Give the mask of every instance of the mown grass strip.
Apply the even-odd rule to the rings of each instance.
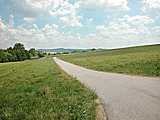
[[[86,68],[101,71],[111,72],[127,74],[131,75],[150,76],[154,77],[156,76],[160,77],[160,45],[151,45],[149,46],[145,46],[128,48],[109,50],[97,51],[93,51],[89,52],[72,54],[66,55],[59,55],[58,57],[61,59],[74,64],[85,67]]]
[[[97,97],[94,92],[83,86],[79,81],[65,77],[62,73],[58,68],[58,66],[54,63],[52,58],[44,58],[42,59],[34,60],[21,62],[11,63],[4,63],[0,64],[0,119],[46,119],[88,119],[94,119],[96,118],[95,114],[95,110],[97,105],[94,101]]]

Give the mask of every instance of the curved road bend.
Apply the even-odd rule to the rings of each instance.
[[[101,72],[91,70],[80,67],[66,62],[54,57],[55,62],[66,72],[71,75],[75,77],[80,81],[84,83],[89,87],[94,90],[98,95],[101,101],[109,120],[160,120],[160,78],[155,78],[139,77],[124,75],[111,73]]]

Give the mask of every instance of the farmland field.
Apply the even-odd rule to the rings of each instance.
[[[148,76],[157,77],[157,76],[160,77],[160,44],[156,45],[142,46],[137,47],[125,48],[109,50],[95,51],[81,53],[77,53],[66,55],[59,55],[58,57],[61,59],[74,64],[90,69],[95,70],[109,72],[120,73],[132,75]]]
[[[54,62],[52,58],[43,58],[35,60],[29,60],[22,62],[1,63],[0,66],[0,119],[22,119],[20,120],[29,119],[38,119],[36,120],[43,119],[80,119],[95,119],[95,109],[97,105],[94,100],[97,99],[97,95],[92,91],[85,87],[79,82],[66,74],[62,73],[62,72]]]

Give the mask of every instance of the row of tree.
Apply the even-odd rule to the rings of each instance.
[[[29,59],[31,59],[32,56],[36,56],[37,55],[35,50],[36,49],[32,48],[28,51],[27,49],[26,51],[24,45],[20,43],[16,43],[13,48],[11,47],[8,48],[3,50],[4,49],[0,49],[0,61],[1,63],[5,62],[9,62],[22,61]]]

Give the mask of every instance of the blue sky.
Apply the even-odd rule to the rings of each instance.
[[[0,0],[0,48],[6,48],[14,45],[15,43],[20,42],[24,44],[27,49],[32,47],[37,48],[57,48],[61,47],[66,48],[116,48],[134,46],[140,45],[159,44],[160,42],[160,0]]]

